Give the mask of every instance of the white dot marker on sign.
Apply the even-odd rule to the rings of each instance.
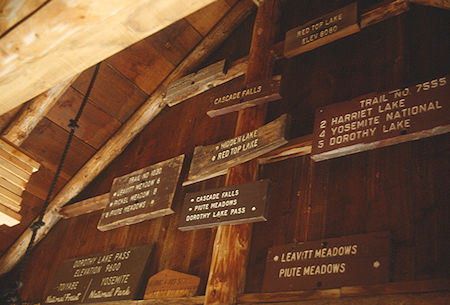
[[[254,211],[256,211],[256,207],[254,205],[251,210]]]
[[[190,201],[193,202],[194,202],[194,199],[192,197]]]
[[[189,211],[192,211],[192,208],[190,206]]]
[[[374,269],[375,268],[379,268],[381,264],[380,263],[379,261],[375,261],[373,264]]]
[[[272,259],[276,262],[279,260],[279,256],[276,256]]]

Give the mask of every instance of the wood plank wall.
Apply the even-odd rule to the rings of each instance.
[[[408,281],[446,277],[448,266],[448,182],[450,139],[448,134],[321,162],[314,163],[306,156],[266,165],[261,170],[261,177],[273,181],[268,223],[255,223],[247,273],[246,293],[260,292],[267,248],[273,245],[354,234],[388,230],[392,233],[393,245],[391,281]],[[447,73],[450,69],[448,32],[450,19],[448,11],[414,5],[409,12],[363,30],[359,33],[288,60],[279,61],[277,69],[283,73],[283,100],[269,105],[267,122],[287,111],[292,117],[291,136],[295,137],[312,133],[314,108],[342,101],[371,91],[389,89]],[[106,232],[96,230],[100,212],[60,221],[52,232],[34,250],[22,293],[23,300],[37,301],[42,297],[60,262],[65,259],[145,243],[155,243],[149,276],[165,268],[201,276],[200,294],[204,293],[208,274],[215,228],[180,233],[176,228],[184,193],[223,185],[224,178],[217,178],[184,188],[175,195],[173,215]],[[78,199],[88,198],[108,192],[113,178],[185,152],[187,159],[181,176],[185,178],[194,147],[209,144],[232,137],[236,116],[232,114],[212,119],[206,116],[207,104],[215,92],[211,91],[162,112],[133,142],[126,151],[95,180]],[[345,5],[350,1],[293,1],[285,1],[281,27],[284,32],[300,23]],[[237,53],[248,48],[252,27],[244,24],[217,54],[226,54],[228,49]],[[361,1],[361,8],[366,7],[376,1]],[[242,43],[242,49],[236,50],[237,43]]]

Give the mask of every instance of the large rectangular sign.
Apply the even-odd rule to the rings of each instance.
[[[191,193],[186,194],[180,220],[179,229],[183,231],[204,228],[208,228],[225,224],[237,224],[261,221],[266,221],[266,207],[268,196],[269,180],[261,180],[250,183],[207,190],[199,192]]]
[[[263,292],[287,291],[323,288],[332,288],[351,285],[366,285],[387,282],[389,277],[390,247],[389,232],[381,232],[362,235],[356,235],[339,238],[334,238],[302,243],[282,245],[270,248],[267,255],[263,284]]]
[[[74,304],[95,303],[99,302],[135,299],[141,297],[146,268],[152,248],[153,247],[149,245],[140,246],[117,250],[101,254],[94,255],[66,260],[62,262],[46,295],[42,302],[44,304]]]
[[[311,158],[315,161],[319,161],[372,149],[446,133],[450,131],[450,105],[449,101],[450,89],[447,76],[440,77],[408,87],[380,93],[374,93],[343,102],[316,109]]]
[[[257,82],[243,87],[239,84],[231,87],[226,84],[217,89],[218,94],[212,98],[207,114],[211,117],[217,116],[236,111],[261,104],[280,99],[281,98],[280,91],[280,82],[281,76],[278,77],[270,81],[269,80]]]
[[[357,6],[355,2],[331,13],[318,18],[303,25],[290,30],[286,34],[284,49],[284,54],[286,58],[290,58],[296,55],[300,54],[357,32],[360,30],[357,19]]]
[[[194,153],[189,171],[188,178],[182,185],[187,185],[210,178],[226,174],[227,169],[255,158],[281,146],[287,143],[285,136],[288,115],[284,114],[277,119],[257,129],[238,136],[212,145],[195,147]]]
[[[177,188],[179,177],[183,163],[184,155],[180,156],[158,163],[123,176],[114,179],[110,194],[110,200],[103,213],[97,227],[99,230],[104,231],[154,218],[163,216],[174,213],[171,207],[174,194]]]

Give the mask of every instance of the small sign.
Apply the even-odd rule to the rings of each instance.
[[[357,32],[360,30],[357,20],[357,4],[355,2],[331,13],[316,19],[296,28],[289,30],[286,34],[284,49],[284,54],[286,58],[290,58],[313,49]]]
[[[231,87],[224,85],[222,90],[218,90],[218,95],[212,98],[207,114],[211,117],[217,116],[236,111],[268,102],[280,99],[281,98],[280,91],[280,82],[281,76],[277,76],[274,80],[257,82],[243,87],[239,85]]]
[[[164,216],[174,213],[171,208],[172,202],[178,183],[179,177],[183,163],[184,155],[167,160],[114,179],[110,193],[110,199],[108,204],[105,208],[97,227],[99,230],[104,231],[158,217]]]
[[[106,253],[71,259],[63,261],[58,270],[51,286],[42,302],[44,304],[74,304],[95,303],[99,302],[136,299],[142,296],[142,283],[144,279],[146,268],[152,248],[150,245],[145,245],[112,251]]]
[[[183,185],[187,185],[210,178],[226,174],[228,168],[241,164],[273,150],[287,143],[287,141],[285,137],[288,119],[287,114],[281,116],[277,119],[257,129],[227,140],[208,146],[199,146],[195,147],[194,153],[189,172],[187,181],[183,182]]]
[[[322,107],[316,110],[311,159],[319,161],[386,146],[450,132],[450,106],[449,101],[450,91],[449,78],[446,76],[433,79],[413,86],[380,93],[373,93],[344,102]]]
[[[230,186],[198,192],[186,194],[180,220],[180,224],[178,229],[184,231],[205,228],[209,228],[226,224],[238,224],[262,221],[266,221],[266,207],[268,196],[269,182],[267,179],[240,185]]]
[[[147,287],[145,292],[144,299],[157,298],[166,298],[189,297],[194,296],[197,292],[200,281],[200,277],[192,275],[166,269],[154,275],[148,280]]]
[[[351,285],[367,285],[387,282],[389,277],[390,247],[389,232],[379,232],[362,235],[356,235],[339,238],[334,238],[316,241],[278,246],[270,248],[267,255],[263,284],[263,292],[302,290],[322,288],[332,288]]]

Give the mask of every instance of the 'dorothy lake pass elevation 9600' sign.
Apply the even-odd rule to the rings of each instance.
[[[99,230],[104,231],[126,225],[137,223],[146,220],[174,213],[171,207],[172,202],[177,186],[184,158],[184,154],[180,156],[161,162],[139,170],[118,178],[114,179],[110,194],[110,200],[108,204],[105,208],[98,225]]]
[[[50,287],[42,303],[45,304],[72,304],[91,303],[122,300],[129,300],[138,298],[140,293],[145,275],[145,271],[152,248],[151,245],[140,246],[116,250],[110,252],[65,260],[61,263]]]
[[[404,142],[446,133],[450,131],[450,86],[448,76],[438,77],[409,87],[380,93],[373,93],[344,102],[322,107],[316,110],[311,159],[318,161]]]

